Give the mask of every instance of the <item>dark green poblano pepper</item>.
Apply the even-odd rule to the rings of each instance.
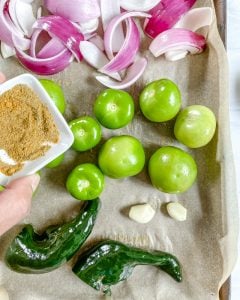
[[[5,260],[8,266],[15,271],[25,273],[44,273],[49,272],[57,268],[70,259],[82,245],[90,234],[93,228],[100,205],[100,199],[96,199],[91,201],[86,202],[82,208],[78,216],[69,222],[62,225],[54,226],[49,227],[41,236],[35,233],[32,225],[26,225],[23,229],[15,238],[12,242],[6,253]]]
[[[121,281],[126,280],[132,273],[135,266],[140,265],[153,265],[158,267],[162,270],[166,272],[178,282],[182,281],[181,269],[180,265],[176,257],[166,252],[156,251],[149,252],[123,244],[116,241],[108,240],[100,243],[94,247],[80,255],[77,262],[73,268],[73,272],[83,281],[95,289],[102,291],[107,294],[111,294],[110,287]]]

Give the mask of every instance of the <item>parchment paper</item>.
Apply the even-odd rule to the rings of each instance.
[[[238,232],[236,198],[228,115],[228,82],[226,54],[214,22],[209,33],[207,50],[201,55],[190,56],[177,62],[168,62],[163,58],[156,59],[146,50],[142,51],[149,61],[148,67],[143,76],[130,90],[134,97],[136,105],[136,116],[132,124],[121,130],[114,131],[104,130],[104,139],[113,135],[130,134],[140,139],[144,145],[148,159],[157,147],[165,145],[175,145],[184,149],[184,147],[176,142],[173,135],[173,122],[161,124],[153,124],[144,119],[139,111],[138,98],[140,91],[146,83],[162,78],[170,78],[178,84],[182,92],[183,106],[194,104],[203,104],[211,108],[217,116],[218,122],[217,132],[212,142],[206,147],[192,151],[188,150],[196,159],[198,166],[198,180],[189,191],[178,196],[161,193],[152,187],[145,170],[138,176],[124,180],[113,180],[106,177],[106,188],[101,197],[102,207],[93,231],[83,248],[89,245],[97,239],[110,238],[148,249],[168,251],[176,255],[182,264],[183,272],[183,283],[177,283],[163,272],[154,267],[138,266],[128,280],[113,287],[113,299],[140,300],[156,299],[171,300],[175,299],[188,300],[218,299],[218,289],[229,275],[236,260],[237,230]],[[77,256],[74,259],[57,270],[44,275],[26,275],[13,272],[0,261],[0,283],[6,287],[12,300],[74,300],[103,299],[101,295],[76,277],[70,270]],[[31,213],[24,223],[32,223],[36,229],[42,230],[48,225],[62,222],[74,216],[81,204],[69,196],[65,188],[66,176],[75,165],[84,162],[96,162],[96,154],[99,147],[90,153],[79,154],[69,150],[63,165],[53,170],[43,170],[41,184],[37,194],[34,198]],[[92,114],[92,105],[96,96],[103,88],[94,78],[95,71],[84,63],[74,63],[66,71],[53,77],[63,86],[68,101],[66,116],[67,120],[86,114]],[[127,210],[132,204],[149,202],[158,211],[150,224],[142,225],[132,222],[127,216]],[[167,216],[164,206],[166,202],[179,200],[188,210],[188,218],[186,222],[177,222]],[[0,68],[9,78],[25,72],[13,58],[1,61]],[[17,226],[0,239],[0,256],[2,260],[7,246],[22,226]],[[213,6],[212,1],[197,1],[198,6]],[[146,39],[143,49],[147,49],[150,40]]]

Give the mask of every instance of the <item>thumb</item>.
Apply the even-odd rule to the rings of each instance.
[[[13,226],[20,222],[28,213],[30,211],[32,194],[36,189],[38,185],[41,177],[37,174],[32,175],[17,179],[13,181],[7,185],[5,190],[0,193],[0,236]]]
[[[0,83],[2,83],[6,81],[6,79],[5,75],[1,72],[0,73]]]

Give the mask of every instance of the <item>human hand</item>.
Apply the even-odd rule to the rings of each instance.
[[[31,206],[31,200],[32,196],[38,185],[41,177],[37,174],[24,177],[15,180],[8,184],[2,192],[0,192],[0,236],[27,216],[30,210]]]
[[[0,236],[8,230],[13,226],[20,222],[30,211],[32,194],[36,189],[38,185],[41,177],[37,174],[35,174],[18,179],[13,181],[5,187],[4,191],[0,192]],[[0,83],[3,83],[6,79],[4,75],[0,71]]]

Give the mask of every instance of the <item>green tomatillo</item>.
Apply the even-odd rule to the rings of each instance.
[[[101,127],[97,121],[91,117],[87,116],[83,116],[73,120],[69,123],[69,126],[74,136],[74,142],[72,146],[73,149],[77,151],[83,152],[89,150],[93,148],[100,142],[102,134]]]
[[[136,174],[140,173],[144,166],[145,162],[145,155],[143,147],[139,140],[132,136],[124,135],[113,137],[106,141],[100,150],[98,158],[98,163],[100,168],[104,174],[112,178],[122,178],[136,175]]]
[[[161,191],[168,193],[181,193],[187,191],[191,187],[195,180],[197,175],[197,167],[196,163],[190,154],[178,148],[170,146],[166,146],[157,150],[150,158],[148,168],[151,181],[154,186]]]
[[[147,119],[153,122],[164,122],[172,119],[176,116],[180,109],[181,105],[181,95],[179,90],[176,84],[170,80],[166,79],[162,79],[160,80],[154,81],[147,85],[143,90],[140,95],[140,107],[143,114]]]
[[[174,133],[178,141],[184,144],[190,148],[198,148],[204,146],[210,142],[214,135],[216,128],[216,119],[214,114],[208,107],[201,105],[193,105],[187,107],[180,112],[176,120],[174,128]]]
[[[131,122],[134,116],[134,102],[130,94],[124,91],[111,89],[106,89],[100,93],[95,102],[94,107],[94,112],[96,117],[101,124],[105,127],[111,129],[116,129],[121,128],[125,126],[130,122]]]
[[[59,111],[63,114],[65,111],[66,107],[66,103],[63,91],[60,85],[53,81],[48,79],[39,79],[40,82],[49,95],[52,100],[55,104]]]
[[[67,179],[66,186],[69,193],[75,198],[79,200],[92,200],[98,197],[102,192],[104,188],[104,176],[97,166],[93,164],[89,163],[84,163],[86,164],[81,164],[77,166],[72,170]]]

